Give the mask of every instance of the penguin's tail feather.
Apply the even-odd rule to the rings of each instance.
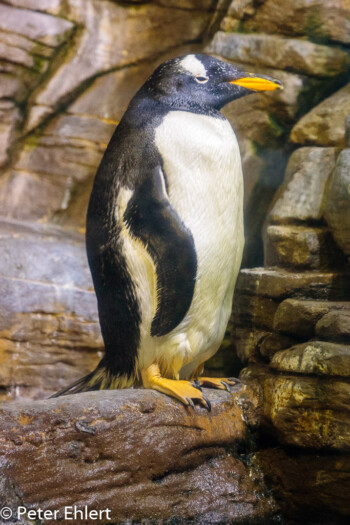
[[[71,384],[67,387],[50,396],[49,399],[67,395],[90,391],[94,391],[104,389],[112,389],[129,388],[135,384],[135,376],[119,375],[113,375],[103,366],[99,365],[95,370]]]
[[[95,373],[95,370],[87,375],[79,379],[68,386],[57,392],[49,397],[49,399],[56,398],[61,396],[79,393],[93,390],[97,390],[101,387],[96,384],[91,385],[91,381]]]

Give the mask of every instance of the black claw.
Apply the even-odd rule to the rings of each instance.
[[[220,383],[224,385],[226,390],[229,392],[231,392],[229,385],[225,382],[224,381],[220,381],[222,382]]]
[[[187,403],[188,401],[188,406],[191,406],[189,407],[194,408],[194,404],[191,398],[187,397],[186,398]]]
[[[240,382],[242,381],[238,378],[228,378],[228,380],[236,384],[242,383]]]
[[[201,385],[199,381],[197,380],[199,379],[195,379],[193,382],[193,386],[197,389],[201,391],[202,391]]]
[[[211,403],[208,399],[203,396],[203,398],[207,405],[207,408],[208,412],[211,412]]]

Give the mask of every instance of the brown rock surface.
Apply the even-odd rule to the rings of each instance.
[[[52,16],[42,13],[33,11],[29,9],[27,10],[18,9],[14,7],[10,7],[4,4],[0,4],[0,30],[17,33],[33,41],[35,41],[50,47],[55,47],[63,43],[68,37],[73,28],[73,24],[68,20],[56,16]]]
[[[69,17],[85,29],[76,43],[77,47],[70,61],[63,63],[56,73],[35,96],[33,100],[33,113],[28,115],[28,128],[33,129],[43,120],[42,115],[36,111],[36,106],[42,109],[48,108],[45,117],[56,110],[60,104],[75,99],[86,82],[92,80],[98,75],[154,57],[154,55],[196,39],[204,32],[212,17],[212,12],[207,9],[191,9],[191,17],[188,16],[188,6],[165,6],[148,3],[139,5],[111,2],[98,2],[80,0],[68,3]]]
[[[219,30],[215,35],[213,40],[207,49],[208,52],[218,54],[225,58],[242,63],[255,64],[280,69],[285,69],[308,75],[327,77],[341,74],[348,69],[348,59],[347,54],[339,49],[320,45],[299,39],[288,39],[273,35],[259,34],[225,33]]]
[[[350,194],[349,190],[350,186],[350,149],[344,149],[340,154],[337,160],[336,167],[332,176],[326,202],[325,211],[325,217],[331,229],[333,235],[338,245],[349,258],[350,256]]]
[[[272,225],[267,227],[264,245],[265,262],[266,266],[276,266],[299,270],[308,269],[317,269],[331,267],[335,268],[345,263],[346,259],[337,248],[331,235],[328,229],[324,228],[297,226],[298,225]]]
[[[248,14],[256,16],[249,19],[244,25],[244,30],[259,30],[263,27],[265,32],[270,33],[280,33],[290,35],[305,35],[312,39],[320,41],[334,40],[346,43],[350,43],[350,6],[348,0],[283,0],[283,4],[278,0],[265,0],[259,8]]]
[[[310,341],[276,353],[271,360],[270,366],[275,369],[286,372],[293,372],[303,374],[309,374],[333,376],[350,377],[350,346],[331,343],[323,341]]]
[[[278,306],[274,320],[274,329],[281,332],[291,334],[303,338],[313,337],[315,332],[315,326],[318,320],[327,313],[331,311],[350,311],[350,302],[319,301],[300,299],[286,299]]]
[[[255,382],[263,388],[264,401],[262,426],[271,435],[278,439],[281,444],[314,449],[332,449],[342,451],[350,451],[350,386],[348,378],[310,376],[291,374],[277,374],[261,366],[251,366],[241,372],[242,379],[251,384]]]
[[[1,366],[0,377],[1,397],[8,399],[30,397],[42,397],[56,391],[94,368],[102,355],[103,348],[97,314],[96,298],[92,288],[90,273],[87,266],[84,242],[80,235],[64,233],[61,229],[40,225],[27,225],[1,222],[0,227],[0,244],[2,255],[0,263],[0,358]]]
[[[335,165],[337,151],[333,148],[315,148],[307,147],[298,149],[291,155],[287,166],[284,180],[276,195],[274,203],[268,217],[268,221],[282,223],[300,221],[313,221],[322,219],[324,209],[325,193],[327,182]]]
[[[4,484],[11,488],[1,495],[16,508],[19,503],[33,509],[61,509],[69,505],[87,505],[89,509],[111,509],[112,523],[148,520],[193,520],[197,523],[240,523],[244,521],[263,525],[276,522],[276,508],[271,497],[267,495],[261,474],[242,461],[243,457],[235,452],[247,439],[250,406],[256,402],[251,390],[243,386],[241,391],[234,393],[205,391],[213,405],[210,414],[203,408],[188,409],[166,396],[148,390],[101,391],[28,404],[11,404],[1,407],[1,419],[0,452],[3,458],[1,465]]]
[[[8,163],[10,156],[10,149],[16,137],[16,129],[21,119],[19,110],[14,103],[8,100],[0,100],[0,168]]]
[[[320,318],[316,325],[315,330],[316,335],[323,338],[327,340],[336,341],[350,341],[350,311],[330,311]]]
[[[296,143],[305,145],[314,144],[321,146],[330,146],[345,147],[345,120],[350,111],[350,84],[347,85],[313,108],[305,115],[301,118],[293,128],[291,134],[291,140]]]
[[[350,500],[348,496],[350,491],[350,454],[327,454],[317,455],[312,452],[289,450],[279,448],[259,450],[254,460],[263,471],[265,479],[273,491],[275,497],[284,515],[289,517],[291,521],[286,522],[297,525],[301,524],[326,525],[346,525],[349,519],[350,511]]]
[[[340,300],[349,297],[349,275],[339,272],[308,272],[296,273],[290,272],[284,269],[274,268],[254,268],[241,270],[237,281],[236,290],[237,294],[241,294],[255,295],[273,298],[280,300],[287,297],[303,297],[319,299],[329,299]]]

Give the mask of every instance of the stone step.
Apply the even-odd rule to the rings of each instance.
[[[299,226],[295,225],[272,225],[267,228],[264,238],[264,254],[266,266],[274,266],[290,268],[295,271],[306,270],[317,270],[331,267],[334,269],[345,264],[347,260],[345,256],[336,245],[331,234],[328,229],[324,228]]]
[[[323,341],[309,341],[309,342],[297,345],[286,350],[280,351],[275,354],[272,359],[270,365],[274,369],[285,372],[293,372],[303,374],[313,374],[321,376],[333,376],[350,377],[350,345],[335,344]]]
[[[329,271],[325,272],[309,271],[297,273],[277,268],[261,268],[241,269],[237,282],[235,294],[254,295],[261,296],[279,300],[290,297],[301,297],[324,300],[332,298],[332,300],[345,300],[350,299],[350,277],[349,273],[337,271]]]
[[[321,301],[297,299],[286,299],[277,308],[274,319],[274,329],[278,332],[290,334],[297,337],[307,339],[315,336],[315,328],[318,321],[326,314],[332,311],[350,312],[350,302],[342,301]]]
[[[316,335],[324,339],[338,341],[350,341],[350,311],[332,310],[323,316],[319,320],[316,325],[315,330]]]

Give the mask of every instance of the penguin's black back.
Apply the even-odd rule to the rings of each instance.
[[[139,237],[156,263],[158,271],[158,286],[163,292],[151,330],[151,335],[164,335],[174,328],[183,318],[191,303],[196,275],[196,256],[192,236],[175,212],[165,204],[159,192],[158,170],[163,168],[163,162],[154,142],[155,130],[169,110],[166,106],[140,93],[133,100],[111,139],[96,175],[88,209],[86,239],[88,258],[98,302],[99,315],[106,353],[99,367],[106,367],[111,375],[131,377],[134,371],[140,339],[141,312],[134,284],[128,270],[120,239],[121,227],[116,218],[117,199],[121,188],[128,188],[134,192],[124,217],[134,236]]]

